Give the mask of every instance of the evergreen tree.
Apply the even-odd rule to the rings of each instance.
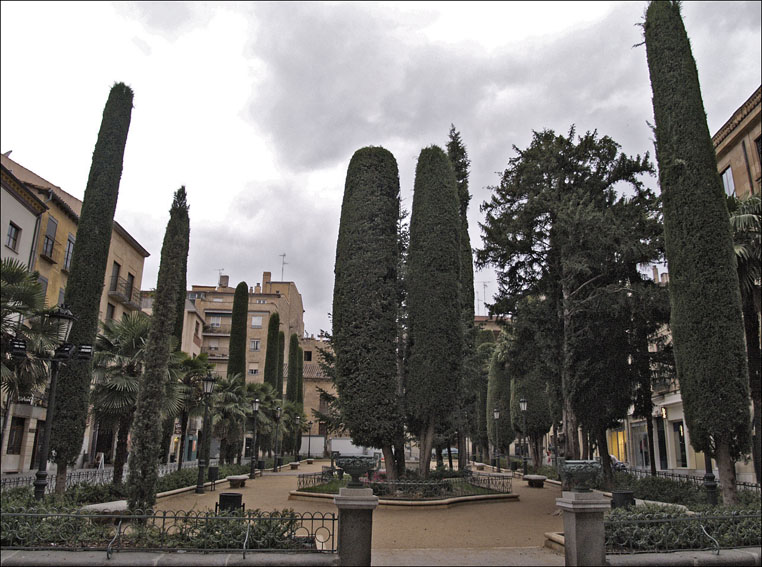
[[[297,362],[297,368],[298,366],[297,375],[298,382],[297,387],[297,402],[303,405],[304,399],[304,356],[302,347],[298,347]]]
[[[490,362],[486,403],[486,412],[485,417],[490,443],[493,448],[498,446],[500,455],[504,457],[508,454],[508,450],[516,435],[513,427],[510,386],[511,382],[510,377],[507,372],[502,348],[498,347],[493,352]],[[499,413],[498,421],[494,420],[494,412],[496,408]],[[495,452],[492,458],[496,458]]]
[[[289,356],[286,391],[286,400],[294,402],[298,402],[298,393],[299,383],[298,370],[299,372],[298,361],[299,351],[298,338],[297,334],[293,333],[290,338],[289,347]]]
[[[83,200],[65,295],[65,303],[77,318],[70,332],[69,342],[76,345],[94,344],[98,330],[100,304],[122,169],[125,146],[131,118],[133,95],[131,88],[118,82],[111,89],[104,111]],[[65,491],[68,466],[74,463],[79,454],[86,425],[91,377],[91,361],[73,360],[61,367],[57,385],[56,406],[48,409],[48,419],[53,419],[50,448],[56,454],[57,471],[56,493]]]
[[[460,236],[461,250],[460,281],[461,303],[463,331],[463,371],[460,383],[459,408],[457,423],[459,453],[458,458],[460,471],[466,467],[465,441],[467,425],[465,415],[468,407],[473,405],[478,394],[476,388],[478,381],[478,364],[476,358],[476,330],[474,324],[474,282],[473,259],[468,226],[467,212],[471,196],[469,192],[468,183],[470,162],[459,132],[451,125],[447,147],[447,154],[454,171],[456,180],[460,207],[461,232]]]
[[[278,312],[273,312],[270,316],[268,324],[267,340],[265,356],[264,379],[264,383],[269,384],[277,393],[278,381],[277,375],[278,369],[278,337],[280,320]]]
[[[277,378],[277,386],[276,388],[280,398],[283,399],[284,391],[283,385],[285,354],[285,334],[283,331],[279,331],[278,338],[278,355]]]
[[[128,501],[130,509],[151,509],[155,502],[155,489],[158,478],[158,462],[155,457],[159,451],[161,429],[162,401],[167,382],[167,370],[170,358],[172,329],[175,323],[178,288],[181,282],[181,274],[184,263],[183,254],[188,250],[189,220],[185,188],[181,187],[175,194],[163,243],[151,325],[146,346],[145,367],[139,390],[133,430],[132,449],[129,460]]]
[[[457,381],[461,375],[463,351],[462,306],[459,293],[461,253],[460,240],[461,224],[455,175],[446,154],[437,145],[422,149],[417,163],[410,230],[410,242],[407,280],[410,347],[409,372],[407,379],[407,407],[412,423],[417,426],[421,453],[419,469],[422,475],[428,476],[435,428],[443,423],[449,407],[457,401]]]
[[[649,3],[644,24],[645,40],[653,97],[656,149],[663,200],[665,244],[670,273],[671,324],[678,380],[680,384],[686,423],[695,449],[713,453],[717,461],[724,501],[729,504],[735,501],[735,460],[748,450],[750,438],[748,376],[741,302],[727,207],[704,110],[697,71],[677,1],[661,1]]]
[[[397,225],[399,214],[399,178],[396,160],[391,153],[381,147],[366,147],[356,151],[350,162],[347,173],[336,252],[332,344],[335,354],[335,383],[338,394],[340,412],[355,444],[382,448],[389,477],[394,478],[401,455],[395,450],[403,436],[403,420],[397,372],[397,278],[398,256]]]
[[[248,286],[244,280],[237,285],[234,295],[231,319],[231,326],[229,346],[229,357],[227,370],[227,374],[239,374],[246,377],[246,348],[247,332],[248,302],[249,298],[248,291]]]

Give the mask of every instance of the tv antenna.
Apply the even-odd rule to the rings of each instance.
[[[487,286],[489,282],[485,281],[480,281],[475,283],[481,283],[483,288],[483,290],[481,304],[486,308],[486,294]],[[478,297],[478,291],[477,293],[477,299]]]
[[[284,281],[284,266],[289,263],[285,262],[286,253],[284,253],[278,256],[282,257],[282,266],[281,281]]]

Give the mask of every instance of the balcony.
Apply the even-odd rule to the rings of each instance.
[[[215,325],[205,324],[203,328],[203,335],[225,336],[229,336],[231,331],[231,324],[221,324]]]
[[[118,301],[131,310],[140,310],[141,296],[140,290],[135,287],[132,283],[125,279],[112,275],[108,293],[109,297]]]
[[[57,263],[55,259],[56,251],[60,246],[54,239],[46,235],[43,241],[43,248],[41,254],[40,254],[42,258],[54,264]]]
[[[207,353],[209,360],[227,360],[229,357],[229,352],[228,348],[222,348],[214,346],[205,346],[201,348],[202,353]]]

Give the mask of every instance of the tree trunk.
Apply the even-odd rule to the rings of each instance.
[[[755,474],[757,483],[762,483],[761,477],[760,434],[762,434],[762,417],[760,413],[762,404],[762,354],[760,350],[760,332],[759,315],[756,311],[753,300],[747,299],[743,308],[745,338],[746,342],[748,363],[750,393],[753,406],[753,423],[752,452]]]
[[[648,450],[650,466],[650,471],[652,476],[656,476],[657,473],[656,468],[655,455],[654,442],[653,419],[650,415],[646,418],[647,432],[648,446]]]
[[[449,444],[448,445],[447,450],[448,458],[448,462],[450,470],[453,470],[453,462],[451,448]]]
[[[420,446],[419,469],[420,475],[424,478],[428,478],[430,469],[431,459],[431,453],[433,444],[434,430],[434,424],[432,419],[430,419],[427,425],[423,427],[420,436]]]
[[[540,450],[540,436],[530,436],[531,443],[530,444],[532,453],[532,457],[534,464],[533,469],[536,474],[538,469],[541,463]]]
[[[394,462],[396,470],[396,478],[399,479],[404,477],[406,472],[406,463],[404,442],[404,438],[398,440],[394,447],[394,456],[395,460]]]
[[[385,465],[386,479],[390,481],[397,480],[397,475],[395,459],[394,453],[391,445],[386,445],[382,447],[382,452],[384,457]]]
[[[589,436],[590,438],[589,430],[583,427],[582,434],[582,445],[581,454],[583,459],[590,459],[590,441]]]
[[[245,418],[241,428],[242,439],[239,445],[238,464],[241,465],[243,464],[243,459],[246,435],[246,429]]]
[[[124,467],[128,457],[128,438],[133,416],[131,411],[128,415],[122,417],[119,422],[118,426],[117,443],[114,457],[113,484],[118,485],[122,483],[123,477]]]
[[[731,457],[728,444],[725,440],[715,439],[716,446],[715,457],[717,463],[724,505],[732,505],[736,503],[736,481],[735,462]]]
[[[610,491],[614,485],[613,471],[611,461],[605,429],[601,429],[596,436],[598,441],[601,457],[601,463],[603,471],[603,488]]]
[[[55,490],[55,494],[61,495],[65,493],[66,487],[66,480],[68,469],[67,463],[57,463],[56,483]]]
[[[220,456],[221,464],[227,464],[227,453],[228,443],[224,435],[220,440]]]
[[[187,410],[183,410],[181,417],[181,426],[180,445],[180,449],[178,457],[178,462],[177,471],[182,470],[182,463],[183,465],[186,449],[185,451],[185,446],[187,434],[187,430],[189,417]]]
[[[168,464],[170,460],[169,451],[170,453],[171,442],[174,429],[174,417],[166,417],[162,423],[162,435],[158,459],[160,464]]]
[[[572,318],[570,306],[570,294],[565,283],[562,286],[562,310],[563,334],[561,376],[561,384],[563,400],[563,427],[565,435],[565,459],[575,460],[580,458],[577,418],[571,405],[571,386],[573,371],[572,348],[571,344],[572,332]]]
[[[458,432],[458,439],[457,443],[458,451],[458,469],[463,472],[466,468],[468,455],[467,454],[467,441],[466,436],[464,431],[460,430]],[[465,429],[465,422],[464,425],[461,429]]]

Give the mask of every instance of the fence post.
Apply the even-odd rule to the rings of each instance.
[[[334,502],[338,509],[338,552],[340,566],[370,566],[371,562],[372,521],[373,510],[378,506],[378,499],[370,488],[341,488],[339,495],[334,497]]]
[[[605,537],[603,517],[605,510],[610,509],[610,501],[599,492],[580,492],[564,491],[562,498],[556,499],[556,505],[563,510],[565,559],[565,566],[597,566],[606,564],[605,547]]]

